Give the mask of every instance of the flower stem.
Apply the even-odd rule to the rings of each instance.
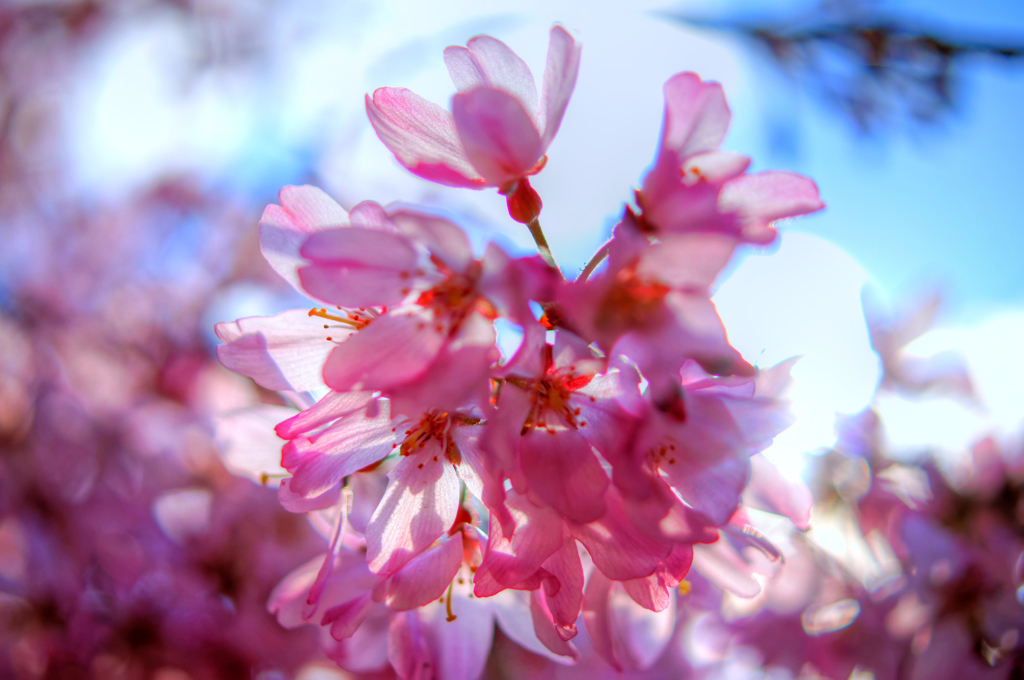
[[[607,256],[609,251],[611,240],[609,240],[601,246],[584,268],[576,280],[579,282],[585,282],[596,268]]]
[[[538,218],[535,218],[527,224],[537,246],[540,254],[546,263],[560,271],[549,245],[543,232]]]

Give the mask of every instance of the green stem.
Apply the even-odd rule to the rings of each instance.
[[[541,255],[545,262],[560,272],[560,270],[553,256],[553,254],[543,232],[538,218],[536,218],[527,225]]]
[[[577,282],[585,282],[596,268],[607,256],[610,248],[611,240],[609,240],[601,246],[601,247],[594,255],[582,271],[577,279]]]

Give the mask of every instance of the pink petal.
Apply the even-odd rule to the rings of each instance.
[[[675,151],[680,159],[699,153],[716,150],[724,138],[727,131],[731,116],[721,85],[717,83],[705,83],[694,73],[680,73],[669,79],[663,87],[666,105],[662,147]]]
[[[416,453],[403,458],[389,474],[389,485],[366,530],[368,565],[374,573],[391,574],[428,547],[454,524],[459,504],[459,480],[454,468],[435,442]]]
[[[321,567],[324,556],[320,555],[310,560],[286,576],[274,589],[268,598],[267,607],[268,612],[276,615],[279,624],[286,628],[293,628],[310,623],[302,615],[307,595]]]
[[[709,466],[703,466],[695,462],[686,461],[686,454],[681,450],[676,465],[662,467],[667,473],[668,481],[690,505],[717,526],[725,524],[738,507],[741,493],[750,476],[750,465],[746,457],[727,458]]]
[[[401,680],[426,680],[435,676],[437,662],[427,634],[417,612],[413,611],[392,615],[388,638],[388,658],[394,671]]]
[[[440,107],[403,88],[380,88],[365,99],[368,117],[378,136],[402,164],[414,173],[427,179],[451,186],[464,187],[480,187],[485,183],[470,163],[462,147],[452,115]]]
[[[279,503],[288,511],[295,513],[306,513],[324,509],[334,506],[338,501],[341,489],[341,483],[339,482],[322,493],[308,498],[295,492],[291,487],[292,478],[282,479],[278,492]]]
[[[540,641],[535,628],[531,601],[536,592],[530,591],[506,590],[501,593],[486,600],[493,610],[497,623],[502,632],[521,647],[561,664],[571,664],[573,660],[572,655],[574,651],[572,645],[562,645],[554,641],[558,636],[547,633],[550,641],[560,649],[568,653],[568,657],[556,654]],[[550,632],[551,622],[542,619],[542,624],[546,624]]]
[[[291,408],[269,405],[258,405],[233,411],[215,419],[216,438],[222,452],[222,459],[226,467],[235,474],[248,477],[254,481],[265,484],[280,478],[285,472],[281,465],[281,448],[285,442],[271,433],[274,425],[284,417],[295,413]]]
[[[621,649],[621,643],[613,627],[608,604],[611,592],[612,582],[601,571],[595,570],[589,578],[583,599],[582,616],[593,647],[597,654],[616,670],[620,672],[625,669],[619,659],[622,655],[621,651],[617,653],[617,648]]]
[[[585,523],[600,518],[605,511],[604,492],[609,484],[608,476],[591,450],[590,444],[574,429],[563,429],[552,432],[538,428],[531,430],[521,437],[518,450],[521,465],[531,491],[553,507],[561,515],[574,522]]]
[[[368,591],[348,601],[330,608],[325,613],[321,621],[321,625],[330,625],[330,634],[336,640],[341,640],[351,637],[366,618],[374,603]]]
[[[387,409],[382,409],[372,418],[362,411],[351,412],[340,418],[324,431],[310,437],[299,437],[288,443],[282,451],[282,464],[293,476],[290,486],[291,491],[307,498],[318,496],[335,485],[345,477],[383,458],[391,452],[394,439],[390,416]]]
[[[378,203],[374,201],[364,201],[354,206],[349,215],[351,227],[390,232],[397,232],[396,226],[384,208]]]
[[[490,36],[476,36],[468,42],[468,49],[456,46],[448,47],[444,52],[444,59],[450,75],[459,92],[467,92],[482,86],[503,90],[517,99],[531,117],[535,116],[537,105],[537,91],[533,76],[525,62],[500,41]]]
[[[269,205],[265,210],[259,224],[259,238],[261,250],[265,258],[278,273],[301,292],[297,269],[305,263],[299,255],[300,248],[308,236],[317,231],[348,225],[348,214],[319,188],[308,186],[286,186],[280,191],[279,198],[281,205]]]
[[[369,406],[374,400],[372,393],[368,392],[335,392],[331,391],[311,407],[290,418],[279,423],[275,428],[277,435],[283,439],[293,439],[305,433],[313,430],[344,415],[361,411],[370,411]],[[386,402],[379,404],[376,408],[387,408]]]
[[[750,458],[753,473],[751,480],[744,493],[745,505],[788,517],[800,530],[808,529],[813,498],[808,488],[801,481],[788,479],[781,474],[776,466],[761,455],[755,455]]]
[[[462,532],[458,532],[452,537],[446,537],[408,562],[389,579],[385,603],[394,611],[403,611],[425,605],[443,596],[461,566],[463,554]]]
[[[545,593],[545,600],[558,634],[564,641],[575,637],[577,632],[575,623],[582,607],[584,579],[583,569],[576,542],[568,533],[564,538],[562,546],[543,563],[543,568],[559,581],[559,591],[553,595]]]
[[[321,644],[327,656],[347,670],[356,674],[381,672],[387,669],[389,660],[388,655],[388,630],[393,613],[381,604],[376,604],[371,609],[364,621],[352,636],[341,641],[336,641],[328,636],[321,635]]]
[[[706,545],[698,545],[694,547],[693,569],[717,586],[744,598],[750,598],[760,594],[761,585],[753,577],[753,568],[739,556],[727,540],[719,540],[718,542]]]
[[[817,185],[809,178],[798,174],[780,171],[769,171],[755,174],[746,174],[729,181],[723,186],[718,199],[719,208],[724,212],[734,212],[745,218],[746,223],[743,228],[743,235],[746,240],[763,243],[771,241],[775,235],[775,230],[768,224],[773,220],[806,214],[822,209],[825,204],[820,200]]]
[[[430,613],[429,624],[437,660],[437,675],[432,677],[459,680],[475,680],[481,677],[493,642],[494,625],[493,612],[479,600],[453,596],[452,607],[456,619],[447,621],[443,605],[434,605]]]
[[[651,611],[658,612],[665,610],[672,603],[672,599],[669,588],[655,574],[647,577],[622,581],[622,586],[633,601],[642,607]]]
[[[486,403],[490,397],[490,368],[501,356],[495,344],[496,336],[493,323],[479,313],[472,312],[462,321],[456,334],[449,338],[427,370],[420,376],[388,390],[387,395],[391,400],[393,412],[411,415],[419,414],[427,410],[452,411],[473,402]]]
[[[499,186],[527,174],[536,164],[542,155],[540,138],[535,126],[527,112],[516,98],[501,90],[490,88],[478,88],[469,92],[457,94],[453,97],[452,106],[455,124],[467,158],[489,184]]]
[[[463,272],[474,259],[472,246],[465,232],[458,226],[443,218],[410,210],[398,210],[390,217],[401,231],[416,241],[425,245],[428,250],[455,272]]]
[[[623,580],[647,576],[653,573],[659,564],[671,551],[671,544],[654,540],[637,530],[629,521],[624,511],[621,498],[612,486],[605,495],[607,502],[607,510],[601,518],[591,523],[570,525],[573,535],[584,544],[598,569],[609,578]]]
[[[302,392],[323,388],[322,367],[334,344],[326,339],[330,335],[335,342],[345,339],[354,329],[324,329],[323,319],[310,317],[307,310],[291,310],[272,317],[252,317],[217,324],[214,329],[219,338],[227,344],[217,347],[217,357],[227,369],[251,378],[266,389]]]
[[[542,89],[542,109],[544,121],[541,145],[542,151],[547,149],[558,130],[576,82],[582,46],[561,26],[554,26],[550,33],[549,44]]]
[[[345,229],[329,230],[311,236],[302,247],[301,255],[310,260],[311,264],[299,270],[300,281],[307,294],[329,303],[349,307],[363,307],[398,304],[409,292],[411,279],[415,272],[418,258],[415,249],[406,236],[379,230],[351,227]]]
[[[736,153],[715,151],[709,151],[687,157],[682,165],[682,180],[684,184],[691,184],[701,181],[718,184],[744,173],[750,164],[751,159]]]
[[[661,657],[673,636],[676,618],[675,589],[667,590],[668,602],[666,607],[658,611],[638,606],[626,592],[621,582],[612,585],[609,600],[609,610],[613,633],[617,643],[615,650],[618,659],[627,667],[642,670],[650,668]]]
[[[673,288],[694,291],[707,291],[730,260],[738,242],[735,238],[721,234],[705,232],[665,235],[659,243],[645,251],[637,267],[637,274],[645,279],[658,280]]]
[[[430,315],[426,313],[386,314],[374,320],[366,327],[335,348],[324,366],[324,380],[331,388],[339,391],[358,390],[381,390],[413,380],[425,372],[436,358],[446,339],[444,335],[435,329]]]
[[[533,621],[534,631],[539,641],[549,650],[556,655],[571,658],[574,662],[579,660],[580,656],[574,645],[561,637],[558,633],[551,613],[548,608],[547,603],[538,590],[530,592],[530,608]]]
[[[484,558],[477,571],[477,578],[482,579],[484,575],[490,575],[499,587],[512,587],[532,575],[563,544],[563,524],[555,510],[547,506],[538,506],[525,497],[510,490],[505,501],[515,523],[515,531],[510,539],[505,536],[499,521],[492,515],[490,519],[489,530],[490,535]],[[476,597],[486,597],[499,591],[493,588],[485,589],[478,586],[474,591]]]

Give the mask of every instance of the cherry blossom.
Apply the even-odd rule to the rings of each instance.
[[[819,200],[817,187],[811,179],[793,173],[777,171],[745,174],[751,160],[738,154],[717,150],[725,136],[731,116],[722,88],[718,83],[705,83],[693,72],[674,75],[664,86],[665,114],[659,151],[653,169],[645,178],[637,199],[643,211],[641,223],[645,229],[661,234],[701,231],[716,231],[752,243],[768,243],[776,237],[772,221],[820,210],[824,204]]]
[[[540,171],[546,162],[546,152],[559,127],[576,81],[581,47],[562,26],[554,26],[551,31],[543,85],[539,99],[534,78],[526,64],[503,43],[489,36],[477,36],[464,47],[453,46],[445,49],[445,63],[459,93],[453,97],[451,114],[406,89],[385,87],[366,97],[367,113],[379,137],[402,164],[420,177],[451,186],[477,188],[492,185],[508,196],[510,215],[524,224],[535,220],[542,204],[526,177]]]

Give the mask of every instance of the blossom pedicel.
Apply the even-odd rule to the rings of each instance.
[[[496,187],[507,196],[511,218],[529,225],[542,257],[512,258],[493,243],[478,258],[460,227],[433,214],[363,202],[347,213],[316,187],[286,187],[260,221],[260,247],[273,268],[312,301],[310,309],[217,325],[224,365],[283,395],[302,409],[276,427],[288,476],[279,487],[284,507],[331,525],[329,552],[295,571],[276,590],[269,605],[284,626],[320,625],[326,651],[353,673],[391,667],[401,677],[477,678],[491,650],[494,623],[516,644],[564,665],[595,653],[612,669],[644,669],[656,663],[668,645],[691,564],[705,578],[748,596],[757,566],[746,547],[776,559],[780,553],[752,524],[743,492],[771,485],[778,473],[759,454],[790,421],[783,393],[790,364],[758,372],[731,347],[708,291],[738,246],[774,239],[773,220],[822,208],[813,181],[790,173],[745,174],[749,159],[717,150],[730,120],[721,87],[687,73],[674,76],[665,86],[666,116],[656,163],[608,242],[576,282],[564,281],[538,224],[541,204],[527,177],[541,171],[576,81],[581,45],[558,25],[552,32],[540,97],[528,66],[502,42],[484,35],[444,52],[456,88],[450,113],[402,88],[380,88],[365,103],[379,138],[409,170],[431,181],[466,188]],[[809,496],[797,492],[748,494],[748,501],[806,527]],[[504,363],[496,345],[496,318],[523,328],[522,346]],[[538,320],[531,302],[546,310]],[[573,642],[585,630],[586,645]]]

